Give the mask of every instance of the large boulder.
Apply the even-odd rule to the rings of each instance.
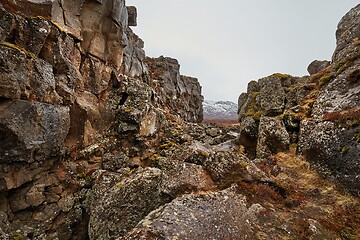
[[[312,75],[320,72],[329,66],[330,66],[330,61],[325,60],[321,61],[317,60],[313,60],[315,61],[311,62],[307,69],[307,70],[311,76]]]
[[[33,103],[21,100],[14,100],[1,103],[0,119],[1,133],[1,160],[4,162],[24,162],[43,161],[50,157],[60,154],[64,149],[64,142],[69,130],[69,109],[66,107],[62,107],[46,104],[34,102]]]
[[[271,76],[260,79],[259,78],[260,93],[259,97],[260,103],[261,108],[265,115],[277,115],[283,112],[285,104],[285,92],[281,84],[281,77],[280,77],[275,74]]]
[[[18,165],[21,164],[32,164],[33,166],[40,165],[52,157],[64,154],[64,147],[65,139],[68,133],[70,125],[69,108],[35,102],[31,102],[20,100],[13,100],[0,103],[0,158],[1,164],[6,164],[7,166],[2,174],[1,186],[0,189],[5,190],[16,188],[31,180],[43,169],[39,167],[38,169],[27,168],[28,165]],[[53,161],[49,161],[51,166]]]
[[[56,91],[56,83],[51,65],[44,61],[27,55],[28,54],[12,45],[0,45],[0,69],[3,71],[0,71],[0,97],[11,99],[27,99],[50,103],[60,103],[63,101]]]
[[[185,195],[158,209],[152,212],[142,221],[129,234],[119,239],[157,239],[161,236],[162,239],[196,239],[201,240],[210,239],[252,239],[257,238],[253,227],[257,225],[258,217],[265,209],[259,204],[255,204],[248,206],[245,198],[240,194],[236,193],[235,189],[230,188],[219,192],[214,192],[192,195]]]
[[[336,48],[332,57],[332,61],[338,64],[342,64],[351,59],[355,57],[359,57],[359,52],[360,46],[359,42],[360,34],[360,4],[350,10],[341,20],[338,25],[336,33]]]
[[[163,179],[163,174],[161,170],[154,168],[148,168],[146,169],[139,169],[132,172],[126,172],[125,168],[122,173],[98,172],[91,197],[89,200],[90,211],[89,234],[90,239],[114,239],[121,236],[134,227],[148,214],[153,210],[170,201],[166,195],[161,192],[161,186]]]
[[[290,141],[289,135],[282,120],[272,117],[268,117],[262,116],[260,120],[259,129],[259,135],[257,143],[256,154],[257,152],[257,157],[262,158],[266,158],[281,151],[285,151],[288,150]]]
[[[318,167],[319,171],[325,176],[332,176],[350,192],[356,195],[360,195],[360,183],[358,180],[360,177],[360,138],[359,134],[360,130],[360,126],[348,128],[339,127],[338,123],[327,121],[323,122],[311,121],[302,121],[299,144],[299,153],[306,157],[311,162]]]

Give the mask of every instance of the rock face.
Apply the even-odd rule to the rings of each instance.
[[[242,125],[218,126],[214,124],[200,123],[203,118],[201,88],[196,78],[181,76],[177,60],[165,57],[147,58],[143,49],[144,43],[129,27],[136,25],[136,8],[127,7],[124,0],[83,0],[79,1],[5,0],[0,2],[0,239],[220,239],[358,239],[360,235],[359,212],[359,199],[339,191],[334,184],[321,178],[310,168],[308,163],[296,156],[294,147],[313,164],[354,193],[358,195],[359,153],[359,60],[350,55],[357,52],[356,37],[359,6],[351,11],[339,25],[338,47],[332,64],[309,77],[299,78],[280,73],[249,83],[248,91],[239,97],[239,117]]]
[[[180,65],[176,59],[162,56],[158,58],[147,58],[146,61],[149,67],[150,76],[153,80],[153,86],[159,97],[159,104],[165,108],[172,109],[171,114],[178,115],[186,121],[197,122],[201,122],[203,119],[203,106],[202,108],[203,97],[201,94],[201,87],[196,78],[189,77],[180,75]]]
[[[111,184],[100,179],[124,180],[127,167],[135,168],[142,164],[140,160],[150,157],[146,149],[151,149],[162,141],[162,133],[171,119],[181,121],[177,116],[182,117],[187,121],[202,121],[202,103],[201,88],[197,79],[180,75],[178,66],[166,65],[161,68],[172,76],[162,78],[162,85],[149,73],[142,41],[128,26],[136,26],[136,7],[126,7],[124,0],[82,1],[19,1],[5,0],[0,3],[0,200],[0,239],[97,239],[123,235],[154,209],[172,199],[167,195],[157,198],[154,186],[164,180],[163,173],[158,169],[146,169],[130,176],[129,181],[140,180],[131,188],[134,193],[149,183],[149,191],[144,193],[144,199],[152,194],[156,197],[143,204],[134,204],[134,210],[139,212],[136,218],[131,209],[126,207],[121,211],[115,207],[111,214],[114,218],[109,218],[101,207],[106,201],[105,196],[116,198],[120,196],[127,197],[122,193],[111,195]],[[184,176],[199,172],[197,180],[210,179],[201,169],[190,167],[183,171]],[[130,220],[118,226],[115,220],[127,212]],[[171,95],[161,87],[170,85],[177,90]],[[92,223],[97,221],[106,225],[100,227]],[[183,186],[191,185],[187,180],[183,180]],[[99,218],[98,213],[103,215],[107,222]],[[134,201],[140,196],[134,194]],[[149,179],[141,174],[149,174]],[[125,197],[123,204],[127,204]]]
[[[360,189],[359,181],[360,173],[359,162],[360,156],[358,136],[359,132],[360,102],[360,77],[359,73],[360,65],[359,30],[360,6],[358,5],[345,15],[339,24],[336,34],[337,44],[331,64],[327,61],[314,61],[309,65],[308,70],[311,75],[302,78],[298,78],[282,74],[275,74],[249,83],[248,92],[240,95],[239,99],[240,141],[247,151],[258,157],[270,157],[274,152],[285,151],[290,143],[297,144],[299,153],[316,166],[326,176],[332,176],[348,190],[355,195],[359,195]],[[257,147],[253,144],[257,138]]]
[[[245,197],[235,193],[229,189],[220,192],[194,195],[186,195],[149,214],[134,230],[125,237],[120,239],[157,239],[158,235],[165,239],[197,239],[201,240],[209,239],[209,236],[214,239],[240,239],[239,236],[244,239],[250,239],[255,237],[252,231],[252,224],[256,224],[257,215],[261,214],[264,209],[261,205],[255,204],[247,208]]]
[[[310,75],[312,75],[320,72],[331,65],[330,61],[325,60],[321,61],[317,60],[313,60],[315,61],[311,62],[307,69]]]

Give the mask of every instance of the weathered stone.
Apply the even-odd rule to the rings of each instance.
[[[116,171],[122,168],[127,167],[131,167],[130,160],[129,162],[129,157],[122,152],[117,152],[115,153],[108,153],[104,154],[103,158],[103,162],[102,162],[104,171],[105,170],[112,171]]]
[[[289,139],[289,135],[282,120],[272,117],[267,117],[263,116],[260,118],[259,131],[259,135],[257,143],[256,154],[257,158],[266,158],[281,151],[286,151],[289,147],[290,140]]]
[[[127,6],[128,18],[128,25],[131,26],[137,26],[137,10],[135,6]]]
[[[40,185],[35,185],[32,187],[30,189],[26,194],[26,201],[30,206],[34,207],[38,206],[44,202],[45,200],[44,191],[45,185],[43,184],[38,184]]]
[[[360,44],[359,46],[360,32],[360,5],[357,5],[348,12],[341,20],[338,25],[336,33],[336,48],[332,57],[332,63],[343,64],[351,59],[355,57],[359,58]]]
[[[65,138],[69,130],[69,108],[35,102],[29,102],[21,100],[14,100],[1,103],[0,108],[0,143],[0,158],[3,163],[22,162],[27,162],[42,161],[52,156],[59,155],[63,150]]]
[[[178,195],[195,191],[206,191],[214,188],[215,186],[210,176],[204,169],[202,166],[197,165],[189,163],[179,163],[172,168],[165,172],[164,187],[163,185],[164,190],[163,191],[171,196],[175,197]],[[170,158],[166,161],[172,161]]]
[[[183,76],[180,76],[179,70],[180,66],[176,59],[162,56],[158,58],[146,58],[146,62],[149,67],[150,76],[153,81],[153,86],[159,97],[159,103],[167,107],[173,115],[178,115],[186,121],[195,122],[201,122],[203,118],[203,111],[202,107],[203,97],[201,94],[201,87],[197,79]]]
[[[272,75],[261,79],[260,78],[258,82],[260,86],[260,91],[259,98],[261,109],[265,115],[270,116],[278,115],[279,114],[283,112],[285,105],[285,92],[282,86],[281,81],[281,77],[280,77],[276,74]]]
[[[314,104],[312,111],[312,116],[319,119],[323,118],[327,114],[337,112],[341,112],[342,110],[353,109],[360,106],[360,85],[359,76],[356,75],[356,71],[360,68],[360,59],[354,63],[346,70],[339,75],[333,80],[320,92],[319,96]]]
[[[360,195],[360,185],[358,180],[360,177],[360,165],[358,160],[360,157],[360,143],[357,135],[360,129],[359,126],[349,129],[343,128],[339,128],[335,123],[331,122],[303,121],[301,125],[299,144],[299,153],[306,157],[306,159],[318,167],[319,171],[325,175],[330,175],[334,177],[350,192],[357,195]]]
[[[195,122],[201,122],[203,119],[203,104],[202,104],[204,99],[202,95],[201,94],[201,87],[197,78],[186,76],[181,75],[180,78],[184,84],[185,88],[185,91],[182,97],[183,101],[185,102],[184,104],[180,104],[179,109],[185,110],[185,114],[180,115],[188,121]]]
[[[245,235],[249,238],[257,238],[252,229],[257,223],[258,215],[265,210],[260,204],[254,204],[248,207],[245,198],[231,189],[227,189],[220,192],[199,194],[195,195],[185,195],[158,209],[152,212],[132,230],[129,234],[124,237],[118,239],[160,239],[198,239],[242,239]]]
[[[315,61],[311,62],[307,69],[307,70],[311,76],[312,75],[315,74],[323,70],[329,66],[330,66],[330,61],[325,60],[321,61],[317,60],[313,60]]]
[[[129,81],[124,81],[116,90],[112,96],[110,96],[112,108],[116,110],[116,116],[115,131],[120,135],[127,133],[134,133],[144,137],[153,135],[160,130],[161,126],[162,113],[157,110],[153,104],[155,104],[155,98],[153,90],[148,85],[137,79],[130,78]]]
[[[36,59],[29,56],[24,52],[12,46],[0,45],[0,69],[2,70],[0,73],[0,97],[12,99],[24,99],[40,101],[50,103],[60,103],[61,99],[55,90],[55,81],[51,65],[40,59]]]
[[[260,91],[260,87],[258,82],[253,80],[249,82],[247,88],[247,92],[249,93],[254,92],[258,92]]]
[[[143,50],[144,46],[144,43],[142,39],[141,39],[129,28],[126,33],[127,33],[128,41],[125,48],[124,49],[123,69],[126,75],[133,77],[138,77],[148,73],[147,67],[144,61],[145,61],[145,51]]]
[[[90,211],[89,234],[90,239],[107,239],[119,237],[123,235],[140,221],[150,212],[170,200],[161,193],[162,173],[159,169],[151,168],[146,169],[138,169],[133,172],[121,173],[99,172],[93,189],[93,193],[90,199]]]
[[[51,17],[52,12],[52,8],[54,0],[45,1],[39,0],[21,0],[17,2],[15,2],[11,0],[4,0],[3,2],[2,0],[2,5],[10,12],[20,12],[27,16],[35,17],[38,16],[42,16]]]
[[[127,42],[127,37],[125,31],[128,26],[128,16],[124,0],[114,1],[116,0],[107,0],[100,4],[93,1],[85,1],[80,19],[82,23],[81,35],[83,39],[81,46],[84,51],[106,62],[108,64],[120,68],[122,61],[123,49]]]
[[[93,94],[98,95],[108,89],[111,77],[112,72],[112,68],[110,66],[106,65],[101,61],[97,59],[92,57],[87,57],[82,63],[80,71],[83,77],[84,85],[85,89],[89,92]]]
[[[240,120],[243,116],[244,116],[248,109],[251,99],[249,99],[250,95],[251,94],[245,93],[241,93],[238,99],[238,115]]]
[[[2,16],[0,22],[0,41],[4,44],[12,44],[17,47],[28,51],[28,54],[32,54],[38,56],[45,42],[51,31],[51,25],[48,20],[38,17],[28,19],[12,14],[8,12],[0,5],[0,16]]]
[[[254,155],[256,151],[256,147],[258,135],[258,131],[259,123],[254,120],[252,116],[248,116],[243,118],[240,123],[240,128],[239,143],[245,147],[249,153],[250,155]]]

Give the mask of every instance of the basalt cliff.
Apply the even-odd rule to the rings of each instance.
[[[238,114],[240,125],[220,126],[202,123],[203,113],[201,87],[196,78],[181,75],[178,60],[168,57],[148,58],[143,50],[144,42],[131,30],[137,23],[136,7],[126,6],[125,0],[48,0],[2,0],[0,4],[0,239],[70,239],[135,239],[217,239],[360,239],[360,80],[360,4],[351,10],[341,19],[336,33],[337,45],[331,61],[315,61],[308,66],[310,76],[298,77],[278,73],[249,83],[247,93],[240,94]]]

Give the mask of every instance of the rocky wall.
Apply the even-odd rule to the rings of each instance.
[[[201,94],[201,87],[197,79],[195,78],[180,75],[180,65],[176,59],[161,56],[157,58],[147,58],[146,62],[149,68],[149,72],[152,80],[153,87],[159,96],[159,102],[162,107],[170,110],[172,114],[179,116],[187,121],[194,122],[201,122],[203,119],[203,105],[202,107],[203,97]]]
[[[342,186],[355,195],[359,195],[360,187],[359,183],[360,173],[359,163],[360,155],[359,135],[360,117],[360,77],[359,73],[360,65],[360,33],[359,28],[360,4],[352,9],[343,17],[338,26],[336,33],[337,44],[331,63],[327,61],[313,61],[308,68],[310,75],[301,78],[279,73],[249,83],[247,92],[240,95],[239,99],[240,143],[247,148],[248,153],[259,158],[266,158],[279,152],[286,151],[290,144],[297,144],[298,152],[319,169],[324,176],[334,177]]]
[[[86,239],[88,235],[88,222],[92,220],[96,210],[86,204],[92,189],[92,174],[101,168],[111,172],[126,167],[139,166],[138,160],[145,150],[158,142],[159,134],[164,128],[170,111],[195,112],[201,115],[198,105],[185,102],[176,105],[176,109],[161,109],[158,92],[153,88],[145,61],[144,42],[128,27],[136,25],[136,7],[126,7],[124,0],[83,1],[19,1],[5,0],[0,3],[0,213],[0,239]],[[185,80],[179,79],[180,84],[186,81],[188,87],[183,94],[200,94],[201,89],[196,79],[189,78]],[[200,121],[197,115],[184,119],[190,121]],[[91,201],[100,202],[93,197]]]

